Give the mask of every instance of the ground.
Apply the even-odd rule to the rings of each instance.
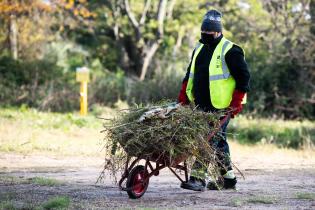
[[[231,142],[232,158],[246,178],[242,179],[239,174],[237,190],[195,192],[181,189],[179,180],[168,170],[162,170],[159,176],[152,177],[147,191],[142,198],[135,200],[129,199],[127,193],[121,190],[107,178],[104,183],[95,183],[102,169],[103,158],[99,156],[77,156],[27,155],[12,153],[0,153],[0,208],[7,209],[21,208],[28,209],[34,209],[51,208],[55,205],[61,207],[65,203],[65,207],[71,209],[176,209],[180,208],[187,209],[307,209],[315,209],[315,164],[314,151],[300,151],[284,149],[278,149],[273,146],[264,145],[252,146],[246,146]]]

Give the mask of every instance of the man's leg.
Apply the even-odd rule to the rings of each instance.
[[[219,181],[213,182],[209,182],[207,187],[212,190],[217,190],[223,188],[229,189],[230,188],[234,188],[237,181],[235,176],[233,172],[230,157],[230,152],[228,143],[226,139],[226,132],[227,128],[230,118],[228,118],[226,122],[221,126],[221,129],[211,141],[210,143],[215,152],[217,165],[220,171],[221,176]],[[203,191],[205,187],[205,181],[207,174],[207,166],[199,161],[195,161],[192,168],[189,181],[186,183],[182,183],[181,186],[182,188],[187,189],[198,191]]]
[[[210,143],[215,151],[216,154],[217,164],[220,171],[220,175],[223,176],[216,182],[209,182],[207,187],[212,190],[216,190],[221,188],[225,188],[227,189],[231,188],[235,188],[235,185],[237,182],[236,178],[232,169],[232,166],[230,158],[230,152],[229,147],[226,136],[226,132],[228,124],[230,119],[226,119],[228,120],[221,126],[221,130],[217,134],[211,141]]]
[[[203,166],[201,162],[197,161],[195,161],[192,167],[191,173],[188,182],[185,182],[181,184],[181,188],[197,191],[204,191],[204,190],[206,186],[205,177],[206,179],[207,168],[204,166]]]

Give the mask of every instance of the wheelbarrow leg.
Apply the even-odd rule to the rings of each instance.
[[[122,190],[126,191],[126,188],[121,186],[123,185],[122,184],[127,177],[128,177],[130,172],[133,169],[134,165],[142,158],[138,158],[133,161],[130,165],[131,166],[128,166],[130,161],[130,157],[128,157],[125,165],[125,170],[123,174],[122,173],[122,178],[120,180],[118,184],[120,190]]]
[[[187,163],[188,162],[184,161],[184,168],[185,178],[185,182],[188,182],[188,174]]]
[[[124,186],[123,188],[122,185],[123,181],[128,177],[129,173],[128,167],[130,159],[130,157],[127,157],[127,159],[125,165],[124,173],[122,175],[121,179],[119,181],[118,185],[120,190],[125,190]]]
[[[188,172],[187,165],[186,161],[184,161],[184,165],[177,165],[173,167],[180,170],[183,170],[185,174],[185,181],[174,171],[175,170],[170,167],[168,167],[173,174],[183,183],[184,182],[188,182]]]

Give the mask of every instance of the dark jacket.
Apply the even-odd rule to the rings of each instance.
[[[199,107],[205,111],[215,111],[216,109],[212,106],[210,98],[209,83],[209,67],[212,56],[215,49],[217,45],[220,41],[223,36],[222,34],[212,46],[204,44],[196,59],[194,78],[193,84],[194,88],[193,88],[195,100],[195,104]],[[225,57],[226,63],[229,69],[231,74],[234,78],[236,82],[236,89],[237,89],[243,92],[249,92],[249,86],[250,74],[248,70],[247,64],[245,60],[243,51],[239,46],[233,45],[231,49],[226,53]],[[188,81],[189,77],[190,69],[195,50],[194,49],[192,56],[189,66],[188,66],[186,75],[183,81]],[[201,40],[199,42],[203,43]]]

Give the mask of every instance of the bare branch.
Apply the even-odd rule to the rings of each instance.
[[[140,25],[143,25],[145,22],[147,13],[149,9],[151,4],[151,0],[147,0],[145,3],[145,5],[140,21]]]
[[[163,25],[164,27],[164,21],[166,13],[167,0],[160,0],[159,5],[157,16],[158,24],[159,25],[158,30],[158,36],[160,39],[163,35],[164,31]]]
[[[182,40],[183,40],[185,34],[185,30],[184,27],[183,28],[182,26],[178,32],[177,40],[175,45],[173,49],[173,54],[172,52],[173,57],[175,57],[180,48],[182,44]]]
[[[144,62],[141,70],[140,81],[143,81],[145,78],[149,64],[152,58],[156,52],[159,47],[159,42],[154,42],[146,51],[145,53],[146,55],[144,59]]]
[[[125,12],[126,10],[127,15],[134,27],[138,29],[139,28],[139,24],[131,10],[129,4],[129,0],[124,0]]]
[[[166,18],[169,19],[173,18],[172,17],[173,10],[176,3],[176,0],[171,0],[171,2],[170,2],[168,7],[167,10]]]
[[[121,14],[121,8],[116,4],[119,4],[119,0],[118,2],[110,2],[110,6],[113,13],[114,19],[117,20]],[[119,31],[120,25],[119,27],[118,21],[115,21],[114,26],[113,24],[113,29],[115,37],[115,40],[118,40],[119,38]]]

